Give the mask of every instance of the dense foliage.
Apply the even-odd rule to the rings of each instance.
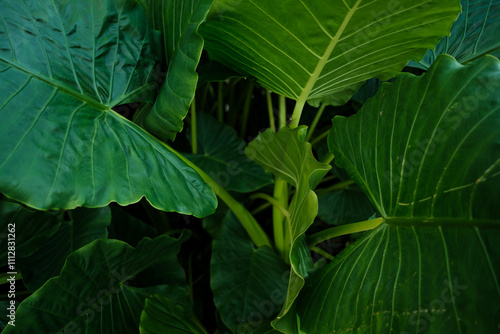
[[[2,333],[291,333],[496,333],[500,331],[500,65],[500,1],[472,0],[298,0],[88,0],[0,0],[0,247],[2,287],[0,322]]]

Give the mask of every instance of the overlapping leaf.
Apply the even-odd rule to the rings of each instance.
[[[153,294],[170,290],[164,286],[134,287],[134,278],[146,269],[167,261],[168,265],[165,269],[171,282],[175,282],[179,285],[184,284],[184,273],[176,258],[184,237],[178,240],[165,236],[153,239],[144,239],[135,250],[121,241],[113,240],[98,240],[78,250],[69,256],[60,276],[50,280],[40,289],[21,303],[16,313],[16,323],[22,324],[21,328],[9,326],[2,333],[57,333],[75,331],[90,333],[137,333],[139,328],[139,320],[146,298]]]
[[[442,38],[435,48],[428,50],[426,54],[418,64],[411,63],[427,70],[439,54],[448,54],[453,56],[461,63],[465,63],[483,56],[489,54],[500,57],[500,41],[498,37],[500,29],[500,1],[496,0],[461,0],[463,10],[459,17],[452,27],[451,36]]]
[[[197,119],[197,135],[200,154],[185,154],[185,156],[212,177],[222,186],[228,190],[243,192],[252,192],[272,183],[273,181],[271,175],[267,173],[257,164],[249,159],[244,153],[245,143],[242,139],[238,137],[236,131],[232,128],[219,122],[212,117],[203,113],[199,113]]]
[[[334,117],[329,144],[339,166],[345,167],[352,178],[362,187],[385,220],[381,226],[347,249],[325,269],[313,274],[297,305],[298,313],[289,318],[288,322],[295,322],[297,314],[301,320],[302,330],[308,333],[350,333],[354,329],[359,333],[419,332],[438,333],[490,333],[498,330],[500,291],[500,213],[497,193],[500,185],[500,62],[495,57],[486,57],[467,66],[461,66],[450,56],[441,56],[422,78],[406,74],[398,76],[393,84],[384,84],[378,94],[366,104],[358,114],[349,118]]]
[[[210,57],[245,74],[256,78],[259,83],[266,88],[290,98],[316,105],[320,102],[344,104],[364,81],[373,77],[388,79],[400,71],[410,59],[420,59],[428,48],[433,47],[442,36],[449,34],[450,28],[460,11],[460,0],[420,0],[416,1],[352,0],[321,2],[310,0],[284,0],[277,3],[266,0],[237,1],[231,0],[219,0],[214,4],[207,21],[200,31],[205,40]]]
[[[204,45],[203,40],[197,33],[199,25],[203,22],[214,0],[160,0],[154,1],[138,0],[145,9],[150,23],[154,29],[160,30],[163,38],[162,43],[166,59],[167,71],[157,79],[165,80],[161,88],[160,93],[152,109],[140,117],[140,123],[157,136],[165,140],[173,140],[178,132],[182,130],[184,118],[194,97],[198,78],[196,71]]]
[[[308,127],[302,126],[295,129],[283,128],[277,133],[268,130],[261,134],[247,146],[246,153],[251,159],[256,161],[268,171],[285,180],[297,189],[289,207],[290,221],[288,225],[292,242],[290,256],[291,269],[287,296],[279,318],[288,312],[293,302],[302,288],[304,281],[312,264],[308,248],[305,242],[305,232],[313,222],[318,212],[318,200],[313,190],[331,167],[330,165],[318,162],[312,152],[312,145],[304,141]]]
[[[0,191],[10,197],[39,209],[60,208],[71,209],[78,206],[99,207],[114,201],[124,205],[136,202],[144,195],[156,208],[202,216],[211,213],[215,206],[214,194],[198,175],[165,146],[141,129],[110,109],[123,103],[149,100],[157,84],[154,77],[158,36],[149,30],[143,9],[132,0],[73,2],[58,0],[49,2],[37,0],[16,2],[0,0],[0,79],[2,86],[0,99]]]
[[[286,265],[273,250],[267,247],[255,248],[247,234],[232,212],[229,212],[225,218],[222,226],[214,239],[211,263],[211,286],[213,291],[215,304],[225,325],[235,332],[242,332],[249,333],[256,328],[255,319],[263,319],[260,321],[270,321],[280,310],[285,298],[289,270]]]

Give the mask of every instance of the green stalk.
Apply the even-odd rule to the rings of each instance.
[[[326,107],[326,104],[322,104],[318,111],[317,112],[313,121],[310,127],[306,137],[306,141],[309,141],[312,136],[321,117]]]
[[[354,181],[352,180],[347,180],[345,181],[339,182],[327,188],[322,188],[317,190],[316,192],[318,195],[323,194],[329,193],[331,192],[345,188],[350,185],[354,184]]]
[[[197,128],[196,121],[197,123],[196,107],[196,103],[194,98],[191,107],[191,140],[192,152],[193,154],[197,154]]]
[[[343,225],[330,228],[314,234],[308,237],[308,245],[311,249],[318,244],[326,240],[337,237],[354,233],[366,231],[371,230],[377,227],[385,221],[383,217],[369,220],[356,223]]]
[[[287,119],[286,110],[286,97],[281,95],[279,95],[279,129],[280,129],[286,126]]]
[[[324,132],[317,137],[313,140],[312,139],[311,143],[313,146],[320,141],[326,137],[327,137],[330,131],[331,130],[328,130]]]
[[[223,96],[223,88],[224,82],[219,82],[218,87],[218,92],[217,97],[218,95],[217,110],[218,119],[221,124],[224,120],[224,115]]]
[[[311,247],[311,250],[317,253],[331,261],[334,259],[334,256],[333,256],[322,249],[314,246],[315,247]]]
[[[270,126],[271,131],[276,132],[276,130],[274,118],[273,108],[271,94],[269,90],[266,90],[266,96],[268,109],[268,113]]]
[[[243,109],[243,113],[241,125],[240,130],[240,134],[242,138],[245,138],[247,125],[249,114],[251,103],[252,95],[253,97],[254,85],[250,80],[247,88],[245,100]]]
[[[245,207],[235,199],[221,186],[207,174],[197,166],[165,143],[162,143],[163,145],[182,160],[189,166],[194,169],[213,190],[218,197],[228,205],[245,229],[253,242],[258,247],[265,246],[272,247],[268,237],[264,231],[255,219]]]

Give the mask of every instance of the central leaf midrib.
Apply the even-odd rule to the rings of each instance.
[[[325,52],[318,62],[314,71],[306,84],[299,97],[297,104],[301,101],[305,102],[309,96],[325,66],[333,51],[337,45],[341,37],[352,18],[362,0],[357,0],[353,7],[348,11],[342,23],[338,29],[335,35],[330,42]]]
[[[18,70],[31,76],[57,89],[58,90],[71,96],[77,100],[84,102],[93,107],[101,111],[108,111],[109,107],[92,98],[65,85],[61,83],[47,77],[39,73],[34,72],[23,66],[15,62],[8,60],[4,58],[0,57],[0,61],[1,61],[13,67]]]
[[[463,228],[478,227],[500,228],[500,220],[490,219],[474,219],[451,217],[437,217],[433,218],[423,217],[389,217],[384,219],[384,223],[396,227],[428,227],[432,228],[443,227],[459,227]]]

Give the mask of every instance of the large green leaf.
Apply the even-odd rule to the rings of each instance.
[[[231,0],[217,0],[209,14],[207,22],[200,30],[211,58],[255,78],[263,86],[275,92],[303,103],[307,100],[315,106],[321,101],[336,104],[344,104],[364,81],[373,77],[388,79],[400,71],[410,59],[420,59],[428,48],[433,47],[442,36],[449,34],[450,28],[460,11],[460,0],[427,0],[405,1],[367,0],[319,1],[309,0],[283,0],[278,3],[266,0],[235,1]]]
[[[289,206],[290,220],[286,227],[289,229],[292,242],[290,256],[291,270],[286,300],[278,319],[287,313],[302,287],[312,263],[308,248],[305,242],[305,232],[313,222],[318,212],[318,199],[313,190],[332,166],[318,162],[313,155],[311,143],[305,142],[307,127],[301,126],[295,129],[283,128],[277,133],[268,130],[261,134],[249,144],[246,150],[246,154],[261,165],[266,170],[285,180],[297,189]]]
[[[199,25],[203,22],[214,0],[158,0],[154,1],[146,0],[137,0],[145,8],[150,22],[153,27],[161,32],[163,39],[164,56],[168,67],[165,76],[159,95],[152,109],[142,116],[141,124],[157,136],[166,140],[173,140],[178,132],[182,130],[183,120],[187,113],[194,96],[197,85],[198,76],[196,72],[203,48],[203,40],[197,33]]]
[[[68,255],[80,248],[98,239],[106,239],[108,235],[107,229],[111,220],[111,213],[109,207],[97,208],[99,209],[78,208],[68,212],[69,221],[59,221],[57,232],[43,242],[34,254],[29,257],[17,262],[18,267],[22,274],[24,284],[29,290],[33,292],[41,287],[47,280],[60,274]],[[42,215],[42,212],[37,213]]]
[[[252,192],[272,183],[272,176],[264,171],[259,165],[249,159],[244,153],[245,143],[242,139],[238,137],[236,131],[232,128],[203,113],[199,113],[197,119],[197,136],[198,140],[199,154],[185,154],[185,156],[213,178],[223,187],[229,190],[241,192]]]
[[[50,280],[40,289],[21,303],[16,313],[16,327],[8,326],[2,333],[64,333],[80,331],[84,333],[137,333],[139,328],[139,320],[146,298],[155,293],[161,293],[170,290],[164,286],[134,287],[134,277],[145,270],[158,264],[168,262],[169,279],[180,285],[184,284],[184,272],[177,260],[177,254],[185,237],[178,240],[165,236],[153,239],[144,239],[136,249],[120,241],[114,240],[98,240],[78,250],[69,256],[60,276]]]
[[[0,80],[3,86],[0,95],[0,191],[10,197],[39,209],[60,208],[71,209],[78,206],[99,207],[114,201],[124,205],[136,202],[144,195],[156,208],[202,216],[211,213],[215,206],[215,195],[197,174],[164,145],[147,133],[112,110],[116,105],[142,100],[154,90],[157,35],[148,29],[143,9],[132,0],[95,0],[84,2],[57,0],[48,3],[40,0],[14,2],[7,0],[0,0]]]
[[[305,333],[400,333],[420,332],[433,333],[492,333],[498,331],[500,312],[500,216],[498,194],[500,186],[500,61],[489,56],[463,67],[449,56],[440,56],[426,75],[419,77],[408,74],[399,75],[393,84],[383,84],[380,91],[354,117],[334,117],[329,144],[339,166],[344,167],[356,183],[362,187],[385,220],[383,224],[346,250],[325,269],[313,274],[296,307]],[[296,314],[288,321],[296,321]]]
[[[211,265],[211,286],[213,291],[215,304],[225,325],[237,333],[249,333],[264,322],[269,322],[280,310],[285,298],[289,270],[287,266],[274,251],[267,247],[260,247],[256,249],[253,245],[248,235],[230,210],[223,222],[220,230],[217,234],[213,242]]]
[[[427,70],[439,54],[448,54],[454,57],[461,63],[465,63],[483,56],[489,54],[500,57],[500,41],[498,37],[500,29],[500,1],[496,0],[461,0],[463,11],[452,27],[451,36],[442,38],[442,39],[433,50],[428,50],[426,54],[423,58],[417,65]]]

